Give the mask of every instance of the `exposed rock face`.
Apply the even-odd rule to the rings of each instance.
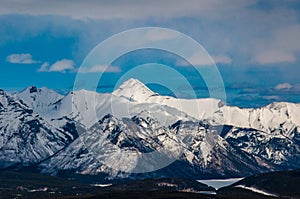
[[[178,99],[166,96],[159,96],[137,80],[131,79],[111,94],[101,94],[83,90],[71,92],[67,96],[63,96],[51,90],[44,88],[29,87],[23,91],[12,95],[0,90],[0,168],[36,166],[42,171],[54,174],[63,171],[67,171],[85,174],[103,174],[108,178],[131,178],[154,177],[189,177],[198,179],[209,177],[230,177],[243,176],[266,171],[298,168],[300,164],[300,105],[291,103],[274,103],[258,109],[244,109],[226,106],[217,99],[198,99],[194,100]],[[139,173],[139,171],[147,171],[147,173]]]

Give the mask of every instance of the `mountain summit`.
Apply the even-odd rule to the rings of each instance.
[[[124,97],[130,100],[130,101],[134,101],[138,102],[145,101],[151,97],[151,96],[155,96],[159,94],[155,93],[148,88],[148,87],[138,80],[133,78],[131,78],[123,83],[120,87],[113,92],[113,95],[120,97]]]
[[[23,91],[12,95],[0,90],[0,168],[21,168],[35,165],[40,171],[49,173],[72,172],[84,174],[104,174],[107,178],[128,177],[132,178],[147,177],[171,177],[212,178],[245,176],[260,172],[298,168],[300,164],[300,104],[282,102],[256,109],[244,109],[224,105],[220,100],[211,98],[203,99],[181,99],[168,96],[161,96],[152,91],[140,81],[135,79],[129,79],[112,93],[98,93],[83,90],[70,92],[67,96],[62,96],[54,91],[43,88],[29,87]],[[177,160],[170,165],[160,170],[138,176],[131,173],[137,165],[150,170],[152,165],[140,163],[140,159],[146,153],[160,150],[161,147],[167,149],[169,155]],[[126,172],[115,170],[104,164],[102,160],[120,168],[124,168]],[[108,149],[103,151],[102,144]],[[148,160],[154,160],[151,156]]]
[[[20,92],[15,94],[15,97],[20,99],[30,108],[34,110],[39,113],[44,113],[48,111],[49,111],[49,106],[53,103],[54,103],[63,97],[64,96],[52,90],[45,87],[41,88],[38,88],[34,86],[30,86]]]

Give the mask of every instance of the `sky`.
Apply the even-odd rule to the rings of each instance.
[[[99,44],[115,35],[134,28],[155,27],[171,29],[187,36],[199,43],[213,60],[222,78],[226,93],[226,103],[242,107],[258,107],[277,101],[300,102],[300,38],[300,0],[272,0],[268,1],[244,0],[191,0],[187,1],[179,0],[152,1],[136,0],[116,0],[112,1],[98,0],[67,0],[63,1],[57,0],[48,1],[44,0],[0,0],[0,88],[8,90],[21,90],[28,86],[47,87],[62,92],[68,92],[74,88],[74,83],[79,73],[84,74],[88,77],[102,77],[96,89],[99,92],[111,92],[123,77],[128,77],[128,72],[143,64],[152,63],[145,68],[150,67],[153,72],[153,77],[169,78],[172,89],[165,85],[153,84],[147,85],[152,89],[161,94],[190,98],[185,85],[175,84],[178,80],[172,75],[160,74],[156,64],[163,64],[173,69],[187,79],[198,97],[211,97],[205,78],[198,74],[195,69],[200,68],[204,70],[207,64],[199,52],[190,52],[190,56],[183,58],[177,55],[157,49],[141,49],[119,56],[107,69],[102,65],[94,65],[85,70],[79,70],[90,54]],[[161,32],[149,32],[144,35],[150,41],[167,45],[166,41],[171,41],[175,48],[180,49],[184,47],[176,41],[177,37]],[[118,45],[123,46],[134,43],[138,36],[130,40],[120,40],[111,50],[118,49]],[[151,78],[150,73],[140,72],[140,78]]]

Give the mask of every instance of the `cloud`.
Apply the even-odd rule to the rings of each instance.
[[[221,55],[217,56],[212,56],[212,58],[217,65],[218,63],[221,64],[230,64],[232,63],[232,59],[229,57],[224,55]]]
[[[283,84],[279,84],[274,87],[275,90],[279,90],[288,89],[288,90],[292,88],[293,86],[291,84],[287,83],[281,83]]]
[[[50,68],[49,71],[58,72],[65,72],[67,70],[73,70],[74,68],[74,62],[72,60],[64,59],[59,61],[58,61],[53,64]]]
[[[121,72],[121,70],[119,66],[111,66],[107,67],[106,65],[96,65],[90,68],[84,67],[79,68],[78,73],[116,73]]]
[[[285,21],[281,22],[284,19],[275,19],[279,16],[272,15],[275,16],[273,20],[277,20],[279,24],[273,25],[270,21],[269,23],[273,26],[270,31],[268,37],[258,39],[253,43],[257,46],[253,49],[254,53],[253,62],[264,65],[272,64],[291,63],[295,63],[300,52],[300,41],[298,38],[300,34],[300,26],[299,22],[293,22],[291,18],[289,20],[290,16],[285,18],[287,18]],[[288,14],[292,16],[294,14],[291,10],[290,13],[282,12],[280,17],[283,18],[285,17],[282,17]]]
[[[174,32],[162,30],[154,29],[150,30],[145,34],[145,40],[150,41],[155,41],[168,40],[176,38],[180,35],[175,33]]]
[[[50,64],[48,62],[44,62],[38,70],[38,72],[47,72],[48,70],[48,68]]]
[[[68,0],[64,1],[52,0],[51,6],[44,0],[32,0],[28,1],[16,0],[12,4],[10,0],[1,0],[0,14],[28,14],[32,17],[23,20],[24,15],[20,15],[14,20],[15,15],[0,19],[0,23],[3,27],[0,44],[8,39],[12,42],[22,38],[33,38],[40,35],[46,35],[39,33],[55,34],[54,37],[79,38],[73,50],[75,56],[74,60],[82,60],[84,55],[99,42],[112,35],[126,29],[147,26],[157,26],[175,29],[186,34],[196,40],[211,53],[217,55],[232,55],[235,65],[239,67],[250,67],[254,64],[259,65],[270,65],[284,63],[289,64],[299,60],[300,52],[300,42],[298,38],[300,34],[299,9],[292,1],[287,2],[275,1],[262,4],[254,0],[236,1],[226,0],[222,1],[214,0],[192,0],[187,3],[181,0],[149,1],[128,0],[124,1],[86,0],[88,1]],[[147,38],[154,41],[159,41],[170,37],[167,35],[160,35],[152,32]],[[215,62],[229,64],[230,59]],[[14,26],[8,26],[4,24],[14,24]],[[43,15],[43,17],[33,17]],[[22,29],[26,25],[26,30]]]
[[[28,53],[24,53],[26,54],[12,54],[6,57],[6,61],[10,63],[21,64],[29,64],[38,63],[40,62],[32,59],[32,55]]]
[[[254,58],[254,61],[259,64],[265,65],[268,64],[288,63],[292,63],[296,61],[297,60],[295,56],[291,53],[284,52],[280,51],[268,51],[257,54]]]
[[[219,64],[230,64],[232,63],[232,59],[230,57],[223,55],[216,55],[218,56],[212,55],[211,57],[206,54],[207,53],[201,52],[196,52],[189,58],[188,59],[189,63],[185,61],[181,60],[177,62],[177,66],[190,66],[190,64],[194,65],[195,66],[210,66],[214,64],[212,63]]]
[[[74,71],[74,62],[71,60],[66,59],[62,59],[62,60],[57,61],[53,64],[50,66],[51,65],[47,62],[43,63],[39,69],[38,68],[38,72],[61,72],[63,73],[67,71]]]
[[[199,2],[198,0],[191,0],[187,3],[181,0],[150,1],[130,0],[125,1],[121,0],[108,1],[104,0],[88,0],[84,1],[76,0],[66,0],[62,2],[61,0],[52,0],[50,7],[48,1],[44,0],[32,0],[28,1],[18,0],[14,0],[13,3],[9,0],[1,0],[0,14],[14,14],[47,15],[54,15],[69,16],[73,18],[80,19],[94,18],[99,19],[137,19],[153,17],[160,18],[178,17],[194,15],[215,15],[220,9],[232,11],[241,9],[255,3],[255,0],[240,1],[228,0],[218,1],[220,0],[203,0]]]
[[[271,95],[269,96],[263,96],[261,97],[267,100],[278,101],[280,101],[282,98],[280,96],[276,95]]]

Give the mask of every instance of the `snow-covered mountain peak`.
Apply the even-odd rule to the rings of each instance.
[[[113,92],[113,93],[115,96],[124,97],[132,101],[136,101],[139,102],[144,101],[150,97],[153,96],[157,96],[158,94],[152,91],[146,86],[143,83],[136,79],[131,78],[123,83],[120,87]]]
[[[14,96],[7,92],[1,89],[0,90],[0,110],[5,109],[6,111],[9,110],[14,110],[16,111],[24,109],[28,109],[28,107],[23,101],[15,99]]]
[[[71,92],[72,95],[74,95],[74,94],[78,96],[83,95],[96,95],[97,93],[93,91],[91,91],[84,89],[80,89],[82,90],[79,90]]]
[[[23,91],[22,92],[34,93],[41,92],[41,89],[39,89],[35,86],[30,86],[28,87]]]
[[[122,83],[122,86],[121,84],[120,88],[129,87],[133,88],[133,87],[137,86],[141,87],[145,87],[147,88],[142,82],[137,79],[131,78]]]
[[[33,95],[37,96],[39,95],[41,96],[46,94],[55,96],[55,97],[59,98],[64,97],[55,91],[51,89],[49,89],[46,87],[38,88],[35,86],[30,86],[26,88],[25,89],[18,93],[16,94],[19,96],[26,96],[24,95],[31,96],[35,96]]]
[[[63,97],[64,96],[52,90],[45,87],[41,88],[38,88],[34,86],[30,86],[20,92],[15,94],[15,97],[22,100],[26,105],[34,110],[39,113],[48,111],[48,107]]]
[[[57,92],[46,87],[39,88],[35,86],[29,86],[27,87],[19,93],[25,93],[29,95],[30,94],[36,93],[49,92],[55,92],[55,93]]]
[[[73,171],[86,174],[91,173],[95,174],[104,173],[112,177],[117,175],[108,167],[116,165],[122,171],[133,171],[145,154],[164,149],[177,160],[171,167],[154,175],[178,175],[177,171],[185,170],[183,176],[197,177],[202,174],[208,175],[213,174],[224,176],[251,175],[257,172],[276,169],[284,167],[291,168],[299,167],[300,161],[300,104],[281,102],[273,103],[265,107],[244,109],[227,106],[217,99],[183,99],[155,94],[141,82],[135,79],[130,79],[122,84],[113,94],[107,93],[103,94],[91,91],[83,90],[73,91],[64,97],[53,91],[46,88],[29,87],[19,93],[11,94],[0,89],[0,159],[3,168],[18,164],[25,166],[34,165],[44,160],[39,166],[46,172]],[[103,152],[103,145],[108,149]],[[102,164],[102,160],[110,165]],[[141,166],[147,166],[144,161]],[[150,156],[149,161],[155,160]],[[84,129],[81,134],[81,127]],[[121,155],[120,151],[125,152]]]

